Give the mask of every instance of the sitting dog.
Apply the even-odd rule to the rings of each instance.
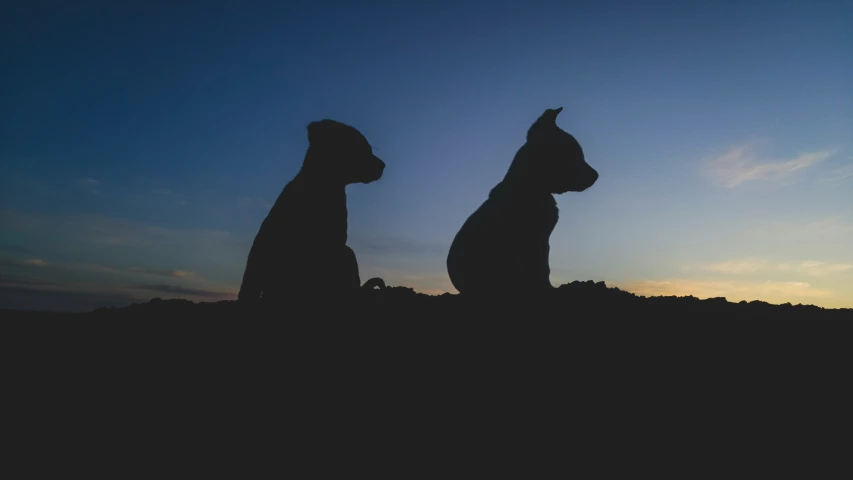
[[[488,199],[469,217],[455,237],[447,258],[447,268],[452,284],[463,295],[469,296],[523,295],[547,291],[554,288],[550,282],[549,253],[549,238],[558,220],[558,209],[553,194],[561,194],[569,191],[580,192],[592,186],[598,178],[598,173],[585,161],[583,151],[574,137],[557,126],[556,118],[561,108],[546,110],[527,131],[527,141],[518,151],[503,181],[492,189]]]
[[[309,146],[300,171],[284,188],[262,224],[249,253],[238,300],[304,301],[310,298],[336,299],[361,287],[356,255],[347,244],[347,212],[345,186],[355,183],[368,184],[381,178],[386,164],[373,154],[372,147],[361,133],[353,127],[331,120],[327,119],[310,123],[307,127]],[[385,288],[382,279],[371,279],[364,285],[364,289]]]

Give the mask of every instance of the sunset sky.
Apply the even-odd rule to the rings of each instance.
[[[427,293],[454,292],[445,270],[446,253],[457,230],[504,175],[530,124],[547,108],[564,107],[557,124],[575,135],[600,178],[588,191],[557,196],[561,219],[551,238],[552,284],[591,279],[644,295],[673,294],[853,308],[853,3],[840,1],[669,1],[311,2],[42,2],[6,1],[0,21],[0,308],[83,310],[159,297],[209,301],[235,298],[253,237],[280,190],[299,170],[307,145],[307,123],[328,117],[361,129],[388,167],[379,183],[348,186],[349,244],[357,253],[363,280],[374,276]]]

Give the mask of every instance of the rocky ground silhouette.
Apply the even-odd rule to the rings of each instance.
[[[121,308],[104,308],[86,313],[3,312],[7,326],[21,327],[40,350],[63,351],[74,357],[84,352],[100,352],[98,358],[132,357],[166,366],[172,359],[190,357],[262,368],[280,364],[283,358],[317,359],[318,352],[327,352],[330,359],[374,357],[381,362],[413,357],[453,363],[452,359],[476,354],[485,358],[568,356],[583,362],[609,362],[608,356],[624,360],[633,356],[645,356],[656,350],[679,350],[679,355],[695,355],[696,351],[715,352],[708,357],[717,357],[720,346],[737,344],[744,353],[772,346],[789,354],[822,348],[820,342],[847,334],[853,321],[853,309],[828,309],[810,305],[776,305],[760,301],[734,303],[722,298],[699,299],[694,297],[644,297],[607,286],[604,282],[575,281],[556,288],[548,298],[534,302],[500,298],[489,304],[470,302],[456,294],[426,295],[407,287],[389,287],[353,303],[323,301],[297,309],[265,311],[235,301],[201,302],[155,299]],[[12,343],[16,337],[11,333],[5,337]]]
[[[694,297],[661,296],[645,297],[589,280],[571,282],[558,287],[548,299],[525,304],[514,304],[511,299],[503,299],[502,303],[487,306],[470,304],[455,294],[430,295],[419,293],[408,287],[388,287],[383,292],[373,291],[374,298],[365,299],[356,305],[340,306],[318,305],[317,309],[305,307],[300,311],[288,311],[276,313],[275,318],[304,319],[334,313],[336,318],[346,318],[366,320],[382,318],[400,320],[413,319],[443,322],[450,320],[493,321],[509,321],[535,318],[559,321],[616,320],[620,321],[713,319],[726,320],[853,320],[853,309],[828,309],[812,305],[772,304],[762,301],[729,302],[725,297],[702,299]],[[168,319],[245,319],[256,312],[235,301],[204,302],[198,303],[180,299],[164,300],[155,298],[148,302],[137,303],[121,308],[101,308],[89,313],[55,313],[28,311],[8,311],[3,315],[9,318],[63,318],[94,319],[148,318],[153,321]]]
[[[572,282],[557,289],[551,299],[538,305],[513,304],[511,300],[488,307],[467,303],[457,295],[428,296],[400,286],[385,289],[381,305],[371,298],[356,306],[329,306],[309,312],[270,313],[268,317],[234,301],[195,303],[183,300],[159,300],[79,314],[2,313],[4,333],[0,338],[17,399],[53,422],[75,419],[87,423],[91,412],[114,419],[117,428],[148,432],[159,439],[175,425],[216,438],[223,430],[241,432],[234,438],[295,439],[296,444],[312,445],[307,439],[332,432],[349,444],[364,443],[363,433],[389,427],[388,438],[399,438],[403,431],[443,439],[464,425],[481,432],[502,432],[512,417],[547,437],[577,436],[579,429],[607,437],[635,434],[634,444],[649,441],[646,432],[660,432],[662,417],[705,435],[716,428],[726,435],[741,425],[723,420],[747,418],[750,426],[763,417],[779,436],[792,429],[792,414],[801,398],[820,398],[823,403],[844,397],[852,311],[805,306],[676,297],[642,297],[594,282]],[[677,428],[668,436],[684,438]],[[787,403],[783,412],[769,408]]]

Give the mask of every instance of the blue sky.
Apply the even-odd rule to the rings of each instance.
[[[557,123],[577,137],[601,179],[588,191],[557,196],[562,217],[551,239],[552,283],[593,279],[643,294],[673,294],[853,307],[853,5],[838,1],[575,2],[475,2],[210,2],[203,7],[155,1],[138,6],[115,2],[13,2],[0,17],[0,53],[4,70],[0,97],[0,307],[82,309],[160,296],[208,300],[235,297],[250,244],[272,201],[299,169],[307,145],[306,126],[310,121],[329,117],[360,128],[389,166],[379,183],[348,186],[349,242],[358,255],[363,278],[382,276],[390,285],[405,285],[430,293],[453,290],[445,271],[445,254],[457,230],[503,176],[532,122],[547,108],[565,107]]]

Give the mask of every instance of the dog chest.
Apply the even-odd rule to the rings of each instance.
[[[536,204],[516,203],[489,199],[468,219],[459,233],[457,248],[467,250],[471,254],[481,254],[486,256],[499,255],[506,255],[518,249],[540,249],[543,243],[546,244],[558,220],[558,210],[555,204],[540,203]]]

